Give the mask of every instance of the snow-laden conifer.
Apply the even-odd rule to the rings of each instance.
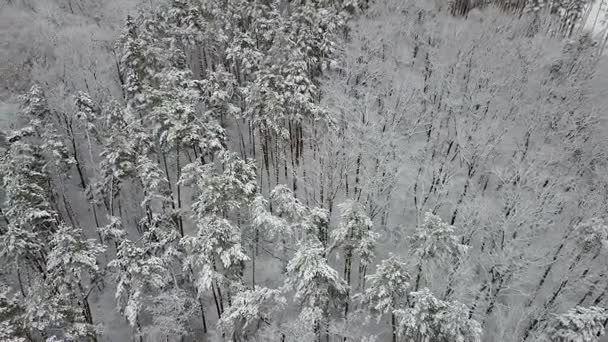
[[[590,342],[597,341],[605,332],[605,327],[608,316],[606,309],[594,306],[588,308],[579,306],[571,309],[560,315],[555,315],[548,329],[548,335],[552,341],[561,342]]]
[[[420,291],[410,293],[410,307],[396,310],[395,315],[397,319],[397,331],[399,336],[407,340],[431,341],[436,339],[443,340],[465,342],[480,342],[482,330],[480,324],[476,321],[469,318],[469,310],[465,305],[455,301],[448,302],[437,299],[426,287]]]

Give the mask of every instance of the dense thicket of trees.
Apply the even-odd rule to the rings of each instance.
[[[181,341],[194,340],[347,341],[596,341],[608,324],[606,262],[608,197],[604,109],[608,101],[602,94],[602,45],[581,29],[591,7],[587,1],[396,1],[171,0],[145,3],[126,17],[119,37],[110,39],[114,19],[102,16],[111,7],[90,1],[39,2],[23,0],[6,3],[15,23],[47,8],[42,26],[89,30],[105,36],[101,50],[59,42],[41,53],[14,48],[2,53],[11,62],[23,54],[29,62],[7,66],[7,90],[24,93],[13,127],[0,135],[0,174],[3,184],[0,238],[0,341]],[[69,37],[66,31],[47,31],[54,37]],[[94,60],[89,75],[80,68]],[[55,14],[68,11],[65,24]],[[58,73],[60,63],[72,67]],[[39,37],[35,29],[22,33]]]

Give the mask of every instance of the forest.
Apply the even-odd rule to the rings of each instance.
[[[188,342],[192,341],[439,342],[600,342],[608,326],[608,145],[608,0],[0,0],[0,342]]]

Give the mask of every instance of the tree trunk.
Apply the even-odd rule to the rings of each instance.
[[[396,318],[394,312],[391,312],[391,319],[392,337],[392,342],[397,342],[397,335],[396,322]]]
[[[202,320],[203,324],[203,332],[206,334],[208,331],[206,319],[202,298],[199,298],[199,302],[201,313]]]
[[[414,292],[418,291],[419,290],[422,274],[422,261],[419,261],[419,263],[417,269],[417,274],[416,279]]]
[[[177,176],[176,184],[177,188],[178,214],[178,223],[179,231],[182,238],[184,235],[183,223],[183,219],[181,213],[182,208],[181,189],[180,183],[181,173],[181,167],[180,150],[179,145],[178,143],[176,150],[176,162]]]
[[[344,276],[345,279],[349,288],[350,288],[351,282],[351,278],[352,256],[352,251],[349,247],[345,254]],[[345,302],[345,312],[344,316],[346,320],[348,314],[349,308],[349,297],[347,294],[347,298]]]
[[[173,193],[172,183],[171,182],[169,170],[166,158],[166,154],[164,152],[160,155],[162,155],[163,163],[167,182],[170,190],[171,204],[173,211],[175,211],[176,207],[175,201]],[[178,228],[180,227],[179,222],[179,221],[176,216],[173,216],[173,220],[175,224]]]
[[[212,290],[213,297],[215,304],[218,316],[218,321],[221,317],[222,313],[222,311],[220,307],[218,297],[215,290],[215,286],[212,284],[211,288]]]

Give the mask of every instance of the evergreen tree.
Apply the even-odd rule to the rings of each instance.
[[[58,131],[60,114],[52,110],[49,105],[47,100],[46,95],[40,86],[34,84],[27,94],[21,95],[23,120],[27,123],[21,130],[23,132],[28,131],[31,139],[41,146],[50,169],[58,174],[66,173],[74,162],[73,156],[68,150],[65,144],[64,139],[60,132]]]
[[[344,277],[349,285],[351,281],[351,269],[354,255],[359,257],[359,277],[363,278],[366,268],[373,260],[376,235],[372,230],[372,222],[365,212],[360,204],[353,201],[348,201],[340,205],[341,213],[341,222],[337,229],[333,230],[331,234],[335,246],[343,249],[345,261]]]
[[[218,156],[217,163],[204,165],[200,163],[189,164],[185,168],[181,182],[183,184],[193,185],[197,191],[192,205],[196,219],[203,219],[209,215],[220,215],[229,213],[233,210],[240,208],[246,208],[255,197],[257,190],[255,165],[250,161],[244,161],[235,154],[223,150]],[[223,169],[219,172],[215,172],[218,167]]]
[[[115,216],[109,216],[108,219],[108,224],[97,229],[99,234],[101,237],[102,243],[106,244],[110,241],[113,241],[116,248],[118,248],[118,246],[125,239],[127,234],[123,226],[122,222],[120,218]]]
[[[285,238],[293,235],[293,227],[287,221],[285,218],[277,216],[271,213],[268,206],[268,201],[263,196],[259,195],[252,201],[251,207],[252,227],[256,230],[256,234],[263,234],[272,239],[281,238]]]
[[[414,291],[417,291],[420,286],[421,280],[423,276],[424,267],[427,263],[446,264],[450,265],[464,254],[468,247],[460,243],[454,227],[445,223],[438,216],[426,212],[422,225],[417,228],[410,240],[411,244],[413,248],[412,255],[417,261],[418,265],[418,271],[415,282]]]
[[[330,310],[338,308],[342,306],[348,294],[348,286],[344,280],[338,275],[337,271],[329,266],[325,254],[325,250],[317,239],[306,239],[302,241],[295,254],[287,266],[287,276],[285,284],[288,288],[295,290],[294,299],[297,304],[305,308],[314,309],[318,309],[322,316],[314,320],[315,331],[318,336],[325,334],[321,329],[326,329],[329,318]]]
[[[37,271],[41,275],[46,274],[46,256],[48,251],[46,247],[49,243],[53,234],[58,227],[60,219],[56,204],[53,203],[54,193],[52,177],[50,173],[52,169],[47,146],[42,140],[44,123],[49,119],[50,111],[42,90],[35,85],[29,93],[23,96],[23,115],[27,123],[25,127],[13,132],[8,138],[9,146],[6,152],[2,157],[1,174],[5,192],[4,215],[8,225],[6,234],[1,235],[2,243],[1,254],[13,261],[21,260]],[[58,159],[53,159],[58,163]]]
[[[198,222],[198,234],[195,236],[187,236],[182,239],[182,243],[187,250],[186,264],[193,267],[197,271],[199,278],[197,282],[200,290],[207,290],[216,282],[229,285],[233,282],[237,282],[241,280],[243,266],[243,262],[248,259],[243,250],[240,237],[240,231],[227,220],[214,216],[213,216]]]
[[[89,296],[103,276],[103,271],[99,268],[97,257],[104,252],[104,248],[93,240],[85,240],[81,229],[61,224],[54,234],[50,244],[50,250],[47,263],[48,281],[61,304],[67,308],[71,307],[71,315],[84,318],[84,322],[77,320],[73,329],[75,334],[94,337],[96,328],[93,319]]]
[[[548,330],[549,337],[552,341],[563,342],[588,342],[597,341],[599,337],[605,333],[605,324],[608,319],[608,315],[605,309],[597,307],[576,307],[561,315],[556,315]]]
[[[1,236],[2,240],[2,255],[11,259],[22,257],[42,274],[46,273],[45,266],[46,252],[44,248],[57,228],[58,215],[48,200],[51,196],[50,179],[40,147],[20,140],[22,136],[12,137],[13,141],[2,163],[2,173],[6,197],[4,214],[9,223],[7,232]]]
[[[104,197],[106,206],[111,215],[114,216],[114,200],[120,193],[122,184],[130,178],[134,177],[138,150],[134,136],[134,130],[129,127],[125,112],[118,103],[112,103],[105,109],[105,121],[104,126],[106,129],[102,143],[102,149],[100,153],[99,172],[100,179],[89,189],[91,200],[95,199],[98,193]]]
[[[25,342],[28,337],[23,322],[24,309],[18,298],[16,293],[10,288],[3,286],[0,289],[0,338],[2,341],[13,342]]]
[[[133,113],[138,119],[142,119],[146,108],[150,105],[150,101],[145,94],[146,86],[154,72],[154,60],[148,58],[152,56],[147,49],[150,43],[145,34],[140,30],[139,26],[143,19],[140,17],[136,19],[128,15],[126,20],[124,30],[118,41],[118,47],[120,54],[120,72],[124,95],[127,102],[129,112]]]
[[[357,295],[372,313],[378,314],[378,320],[384,314],[391,313],[391,322],[393,342],[397,340],[397,325],[395,311],[407,304],[407,300],[411,284],[411,278],[404,263],[394,256],[388,258],[383,260],[377,268],[376,273],[366,277],[368,286],[363,294]]]
[[[406,309],[401,309],[394,311],[397,318],[398,335],[408,340],[415,340],[426,341],[435,339],[453,341],[476,342],[481,341],[481,335],[482,331],[479,323],[473,320],[468,317],[468,310],[465,305],[457,302],[444,302],[434,297],[426,287],[420,291],[410,293],[410,299],[411,307]]]
[[[156,295],[168,282],[167,275],[167,270],[161,258],[151,255],[143,248],[138,246],[133,242],[127,239],[120,243],[117,250],[116,257],[108,263],[108,267],[113,271],[117,284],[115,295],[119,311],[124,315],[128,323],[132,326],[137,326],[137,331],[141,333],[139,317],[142,309],[146,307],[145,302]]]
[[[217,164],[210,164],[202,165],[199,161],[185,166],[180,183],[184,185],[192,185],[195,189],[192,206],[193,216],[197,231],[194,236],[184,236],[181,241],[186,253],[184,268],[189,269],[194,273],[198,296],[211,288],[217,311],[220,318],[224,310],[224,299],[230,301],[231,288],[242,285],[244,262],[248,260],[242,244],[242,233],[240,227],[227,218],[235,214],[235,210],[248,208],[256,195],[257,191],[255,168],[251,163],[242,160],[234,154],[227,152],[221,152],[218,157]],[[228,291],[226,299],[222,294],[222,287]],[[221,166],[221,170],[215,169]]]
[[[261,323],[268,325],[273,324],[273,316],[283,310],[287,304],[286,300],[280,290],[271,289],[262,287],[256,287],[253,289],[244,289],[236,293],[232,300],[232,305],[225,312],[218,324],[219,328],[223,333],[227,337],[235,340],[246,339],[250,336],[255,336],[258,329]]]
[[[194,326],[192,320],[199,308],[198,304],[188,292],[177,287],[171,287],[152,297],[148,305],[147,311],[151,314],[151,322],[141,330],[152,338],[163,336],[167,339],[175,337],[180,337],[191,336],[194,332]]]
[[[301,203],[301,201],[296,198],[291,190],[286,185],[278,185],[270,192],[270,199],[274,213],[279,216],[284,217],[291,222],[296,222],[304,220],[308,213],[307,207]]]

